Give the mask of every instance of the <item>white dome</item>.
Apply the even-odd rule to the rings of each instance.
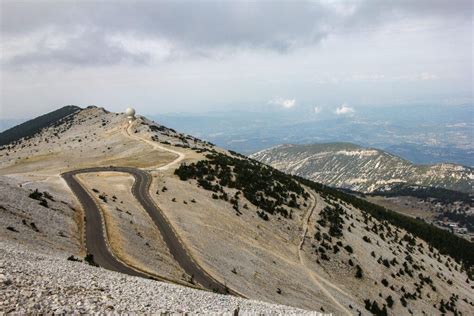
[[[135,114],[135,110],[133,108],[129,107],[130,108],[127,108],[125,112],[127,115],[128,116],[132,116],[132,118]]]

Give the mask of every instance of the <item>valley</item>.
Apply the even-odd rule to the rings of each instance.
[[[430,196],[426,197],[422,197],[405,193],[401,193],[391,192],[389,196],[382,194],[376,194],[365,195],[362,197],[370,202],[414,218],[419,219],[436,226],[449,231],[472,242],[474,239],[474,208],[469,195],[464,199],[450,201],[442,198]],[[453,198],[456,195],[452,194]]]
[[[474,128],[472,120],[474,113],[473,107],[469,104],[454,106],[405,104],[398,106],[357,106],[356,112],[349,116],[337,115],[329,108],[322,108],[316,114],[313,107],[305,104],[288,110],[253,103],[251,107],[232,111],[224,109],[205,113],[162,113],[150,117],[159,119],[165,125],[210,141],[221,147],[247,155],[272,147],[283,144],[342,143],[353,143],[362,147],[377,148],[419,165],[443,163],[452,163],[470,167],[474,166],[473,154],[474,148],[471,138]],[[417,117],[423,117],[423,124],[418,123]]]

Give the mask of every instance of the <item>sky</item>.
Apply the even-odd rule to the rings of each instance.
[[[473,103],[473,5],[471,0],[406,0],[380,1],[376,0],[218,1],[20,1],[0,0],[0,118],[24,118],[42,114],[68,104],[102,106],[113,111],[122,111],[129,106],[135,107],[138,113],[153,114],[162,113],[224,111],[293,111],[303,108],[311,108],[316,116],[324,112],[344,116],[354,115],[360,107],[427,105],[453,106]]]

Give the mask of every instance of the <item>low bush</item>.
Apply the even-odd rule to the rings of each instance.
[[[301,208],[297,201],[301,197],[308,199],[309,195],[300,184],[300,183],[288,175],[254,160],[237,158],[214,152],[206,155],[207,160],[202,160],[188,165],[183,164],[175,170],[175,173],[183,182],[194,178],[203,189],[211,191],[215,194],[221,193],[219,198],[226,200],[227,195],[224,190],[225,187],[232,189],[236,189],[242,192],[245,198],[262,211],[271,215],[275,214],[279,214],[285,218],[288,218],[290,214],[288,210],[285,206],[290,207]]]
[[[89,253],[90,254],[88,254],[84,257],[84,261],[88,263],[89,265],[98,267],[99,266],[94,260],[94,259],[93,255]]]
[[[72,255],[68,257],[67,260],[70,261],[81,262],[81,260],[77,258]]]

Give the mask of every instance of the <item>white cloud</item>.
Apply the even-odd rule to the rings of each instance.
[[[439,0],[395,1],[358,0],[354,1],[327,0],[275,1],[246,2],[209,0],[203,4],[197,1],[120,1],[116,4],[109,1],[74,1],[74,6],[64,1],[0,1],[0,116],[28,118],[62,104],[105,104],[118,111],[130,102],[146,113],[221,111],[224,103],[228,109],[254,110],[256,103],[261,110],[271,107],[290,112],[303,108],[303,100],[312,100],[307,109],[312,117],[328,113],[334,115],[344,101],[350,101],[359,115],[359,106],[396,106],[415,102],[457,104],[472,104],[472,0],[443,1]],[[268,100],[278,96],[291,99],[278,105],[268,105]],[[319,114],[311,113],[315,105],[323,106]]]
[[[424,72],[418,75],[419,79],[424,81],[427,80],[434,80],[438,79],[438,76],[435,74]]]
[[[351,107],[347,106],[348,105],[344,103],[339,107],[336,109],[335,113],[338,115],[347,115],[351,114],[355,112],[355,109]]]
[[[316,114],[321,112],[322,108],[318,106],[315,106],[314,109],[314,113],[316,113]]]
[[[275,98],[270,101],[269,100],[269,104],[273,104],[281,106],[288,109],[291,108],[293,108],[296,104],[296,99],[287,99],[279,97]]]

